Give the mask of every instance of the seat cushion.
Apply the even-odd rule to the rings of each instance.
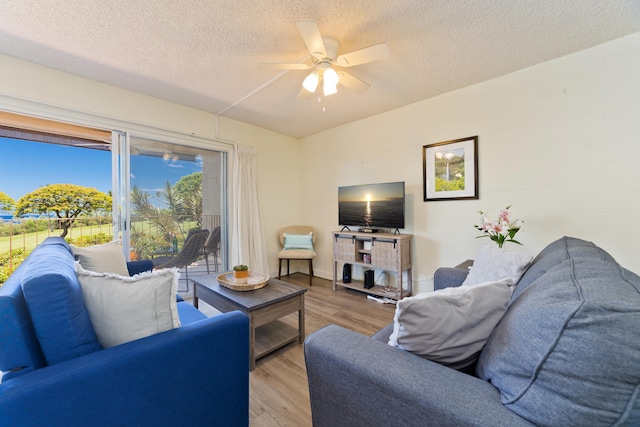
[[[29,257],[22,278],[22,287],[25,300],[41,347],[47,363],[50,365],[101,350],[83,300],[82,291],[75,272],[73,255],[66,246],[51,244],[40,250],[35,250]]]
[[[529,285],[511,305],[490,338],[480,357],[477,368],[478,376],[489,381],[500,390],[503,404],[522,417],[538,425],[567,425],[569,418],[572,425],[640,425],[640,308],[640,277],[622,268],[613,261],[589,258],[569,259],[550,270]]]
[[[278,257],[280,259],[312,259],[316,255],[314,251],[310,250],[298,249],[292,249],[288,250],[283,250],[279,252]]]
[[[177,308],[181,324],[181,325],[185,325],[207,318],[207,316],[203,313],[194,307],[190,302],[181,301],[177,303]]]

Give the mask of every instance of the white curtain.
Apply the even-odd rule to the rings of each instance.
[[[230,256],[231,266],[239,264],[248,265],[251,271],[269,274],[268,261],[261,222],[257,184],[255,148],[247,146],[235,145],[234,154],[232,192],[232,226],[230,244],[231,252]]]

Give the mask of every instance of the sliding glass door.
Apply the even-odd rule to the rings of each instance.
[[[0,282],[12,272],[26,255],[48,236],[60,236],[77,245],[99,244],[114,238],[122,239],[124,251],[129,259],[147,259],[179,250],[190,230],[200,228],[219,232],[221,242],[208,250],[211,271],[227,268],[226,181],[229,144],[136,124],[65,111],[28,103],[19,109],[38,111],[32,115],[0,110],[0,144],[5,160],[3,174],[0,182],[0,255],[8,254],[8,268],[0,263]],[[80,210],[73,206],[65,210],[50,208],[44,203],[30,205],[24,209],[17,209],[20,197],[49,184],[71,184],[82,187],[84,192],[98,191],[100,199],[111,196],[112,206]],[[77,116],[73,122],[84,124],[71,124],[67,118]],[[62,122],[55,119],[59,116],[65,117]],[[50,192],[62,187],[55,185]]]
[[[129,163],[121,162],[121,187],[128,188],[128,198],[120,196],[123,205],[129,207],[124,223],[124,228],[128,235],[130,253],[130,257],[136,259],[146,259],[178,252],[191,229],[207,229],[212,233],[217,230],[220,234],[225,223],[223,215],[224,211],[225,153],[133,136],[126,139],[125,144],[129,146]],[[220,271],[220,267],[226,264],[226,246],[221,238],[220,247],[212,248],[214,252],[210,262],[215,260],[216,266],[211,266],[214,271]]]

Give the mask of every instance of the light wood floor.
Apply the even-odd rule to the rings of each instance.
[[[257,361],[256,369],[250,373],[250,426],[255,427],[289,426],[296,427],[311,426],[311,417],[308,387],[302,344],[295,342]],[[331,286],[331,281],[314,277],[313,286],[309,287],[308,274],[296,273],[289,276],[283,276],[282,280],[308,288],[305,297],[305,324],[307,336],[326,325],[337,324],[369,336],[388,324],[393,320],[395,304],[381,304],[367,299],[366,294],[341,288],[334,292]],[[293,314],[284,319],[297,328],[297,315]],[[204,303],[200,301],[200,308],[207,315],[213,311]]]

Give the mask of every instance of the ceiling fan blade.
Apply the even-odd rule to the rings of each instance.
[[[266,70],[270,69],[273,70],[305,70],[311,68],[311,65],[302,63],[295,63],[291,64],[281,63],[259,63],[258,65],[259,69]]]
[[[314,58],[323,59],[327,56],[323,40],[317,24],[315,21],[307,20],[297,21],[296,24],[300,32],[309,51]]]
[[[339,56],[336,60],[335,64],[344,67],[348,67],[389,58],[390,53],[386,43],[382,43],[358,50]]]
[[[338,71],[339,83],[349,89],[357,93],[363,93],[369,89],[372,86],[357,77],[356,77],[351,74],[344,71]]]

